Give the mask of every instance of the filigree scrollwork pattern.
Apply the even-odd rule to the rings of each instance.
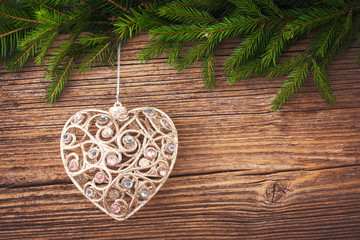
[[[171,119],[163,112],[154,108],[137,108],[127,112],[124,107],[115,105],[108,112],[100,110],[85,110],[78,112],[69,119],[63,128],[60,145],[63,163],[66,171],[73,182],[84,195],[99,208],[112,217],[118,220],[123,220],[131,216],[151,199],[166,181],[175,163],[178,149],[177,131]]]

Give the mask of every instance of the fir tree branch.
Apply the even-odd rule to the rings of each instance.
[[[43,3],[39,2],[35,0],[29,0],[37,4],[50,10],[54,12],[63,16],[67,16],[66,15],[49,6]]]
[[[33,45],[32,45],[27,49],[25,51],[11,66],[11,68],[12,68],[22,60],[20,59],[24,59],[22,58],[27,55],[29,52],[30,51],[33,49],[36,44],[35,42]]]
[[[6,26],[0,25],[0,33],[2,36],[0,39],[1,46],[0,51],[0,59],[6,62],[8,58],[10,58],[16,53],[17,49],[17,45],[20,39],[22,39],[26,32],[29,28],[29,26],[25,26],[23,30],[12,31],[15,29],[11,28],[7,28]]]
[[[277,59],[288,45],[289,41],[286,37],[285,35],[285,31],[287,27],[287,23],[285,23],[284,26],[279,25],[282,27],[282,28],[279,33],[276,33],[270,41],[266,49],[266,51],[262,59],[262,63],[265,67],[269,67],[271,64],[276,65],[276,61]]]
[[[279,8],[274,2],[273,0],[257,0],[257,3],[267,7],[268,9],[267,13],[271,14],[272,15],[276,15],[282,18],[284,17],[282,12]]]
[[[188,7],[178,7],[175,9],[171,7],[167,6],[160,8],[159,11],[160,16],[163,16],[173,20],[178,21],[185,23],[199,23],[210,24],[216,22],[216,19],[210,14],[204,11],[198,10],[194,8]]]
[[[175,8],[182,7],[195,7],[199,9],[205,10],[212,11],[219,9],[221,7],[227,7],[227,2],[220,1],[216,0],[179,0],[167,4],[168,7],[169,5]]]
[[[330,106],[336,104],[336,99],[331,88],[329,84],[329,82],[326,76],[325,69],[321,66],[318,65],[314,59],[312,59],[312,67],[314,79],[314,82],[315,84],[318,88],[322,97],[328,102]]]
[[[206,53],[212,49],[214,49],[216,45],[216,43],[211,41],[206,41],[196,45],[190,49],[190,51],[181,58],[178,65],[177,64],[176,68],[179,72],[183,70],[192,64],[196,63],[198,61],[202,58],[203,58]]]
[[[291,71],[295,68],[304,63],[304,61],[308,58],[312,56],[310,55],[299,55],[282,62],[271,68],[270,68],[266,74],[266,77],[271,78],[273,78],[282,75]]]
[[[266,44],[268,37],[267,37],[263,27],[260,27],[257,31],[252,34],[250,34],[230,56],[226,61],[225,64],[226,73],[228,73],[228,74],[233,71],[241,65],[250,60],[254,59],[257,55],[262,49],[264,44]]]
[[[58,35],[58,31],[54,31],[53,33],[47,41],[43,43],[45,45],[41,47],[43,48],[42,49],[36,57],[35,59],[35,63],[38,65],[43,65],[46,55],[48,52],[51,46],[54,42],[56,38]]]
[[[137,58],[141,63],[143,62],[147,62],[159,56],[172,45],[170,44],[172,43],[160,41],[156,41],[154,42],[153,42],[149,45],[143,49],[141,51]]]
[[[213,63],[215,59],[214,54],[212,51],[209,51],[209,53],[205,55],[201,65],[202,67],[202,77],[205,83],[206,88],[210,90],[217,86],[216,85],[214,74],[215,72]]]
[[[102,57],[104,54],[104,53],[108,47],[112,42],[115,39],[111,39],[111,40],[107,42],[104,46],[100,45],[99,45],[97,49],[94,50],[96,50],[94,55],[89,57],[91,57],[91,58],[85,61],[84,62],[84,63],[80,65],[79,70],[79,72],[84,72],[88,70],[91,66],[95,64],[97,59],[100,61],[98,62],[102,62]]]
[[[54,19],[42,14],[41,12],[37,12],[38,16],[42,18],[43,19],[45,19],[57,24],[58,25],[60,25],[62,22],[55,19]]]
[[[325,66],[327,65],[334,55],[334,53],[339,47],[339,43],[343,41],[344,41],[346,34],[349,32],[351,24],[352,10],[350,10],[347,17],[345,21],[345,23],[340,33],[333,44],[332,45],[332,46],[327,53],[323,59],[323,64],[321,65]]]
[[[8,70],[15,71],[19,68],[22,67],[30,56],[33,56],[36,50],[36,43],[37,45],[36,41],[35,43],[26,49],[22,52],[20,52],[20,55],[15,56],[13,60],[10,61],[13,61],[9,63],[7,67]]]
[[[0,15],[1,15],[14,19],[26,22],[36,23],[39,24],[43,24],[42,22],[30,19],[27,19],[14,16],[10,15],[0,11]]]
[[[60,94],[71,73],[73,64],[73,61],[75,57],[75,55],[73,55],[65,66],[65,68],[60,77],[55,82],[55,87],[54,85],[53,87],[54,83],[49,87],[48,92],[46,96],[47,100],[49,103],[53,103],[57,98]]]
[[[151,38],[149,46],[142,50],[138,59],[145,62],[160,56],[167,57],[167,63],[180,71],[194,63],[201,61],[203,79],[207,88],[212,89],[215,85],[214,63],[215,59],[214,52],[225,39],[240,38],[244,39],[225,61],[225,73],[229,75],[228,82],[235,82],[251,76],[266,76],[270,78],[289,73],[280,92],[272,103],[273,110],[279,110],[301,86],[311,72],[321,95],[330,105],[336,103],[335,98],[326,75],[325,68],[335,56],[340,55],[359,32],[360,28],[360,2],[352,0],[312,0],[301,1],[295,0],[176,0],[147,2],[141,1],[123,1],[106,0],[102,1],[48,0],[32,0],[24,2],[20,0],[15,2],[0,2],[0,58],[9,70],[15,70],[23,65],[28,59],[33,58],[37,65],[43,65],[46,55],[50,53],[50,58],[46,63],[46,78],[50,81],[48,101],[52,102],[56,100],[73,70],[77,67],[82,73],[101,62],[113,67],[115,56],[116,42],[120,41],[124,42],[142,31],[148,31]],[[303,54],[284,60],[280,58],[289,45],[311,33],[316,33],[309,47]],[[60,33],[70,34],[65,41],[50,51],[52,45]],[[190,44],[190,49],[184,47]],[[85,36],[79,34],[87,32]]]
[[[92,46],[101,43],[105,42],[110,39],[114,39],[114,36],[109,36],[106,34],[88,34],[90,35],[83,36],[80,40],[80,44],[83,45],[84,45],[88,44]]]
[[[244,11],[245,14],[254,15],[260,18],[264,18],[264,17],[261,12],[261,11],[257,5],[251,0],[230,0],[230,2],[234,4],[236,6],[243,11]]]
[[[313,47],[314,48],[316,48],[314,54],[323,58],[328,48],[331,43],[333,37],[335,33],[335,30],[338,25],[338,21],[334,21],[334,23],[329,25],[323,29],[323,34],[318,37],[319,40],[315,40],[315,44],[317,44],[318,41],[322,45]]]
[[[24,39],[19,42],[19,48],[23,48],[35,42],[35,43],[39,41],[39,40],[47,34],[55,30],[56,28],[57,27],[53,27],[48,29],[46,28],[39,28],[34,31],[31,32],[27,34],[24,38]]]
[[[250,77],[254,75],[261,75],[264,71],[263,67],[262,66],[261,60],[257,59],[256,59],[252,61],[239,67],[237,70],[230,73],[228,80],[229,83],[234,83]]]
[[[293,38],[296,36],[308,33],[313,29],[321,25],[326,23],[330,20],[335,18],[341,15],[343,12],[342,10],[334,9],[327,9],[323,11],[319,9],[313,7],[312,11],[306,10],[310,12],[306,14],[301,14],[301,12],[295,12],[297,13],[299,17],[288,25],[287,30],[288,28],[287,34],[289,39]]]
[[[168,50],[167,58],[167,62],[169,65],[174,67],[179,63],[179,59],[181,52],[183,48],[183,43],[179,42],[174,44],[173,44],[171,48],[169,49]]]
[[[111,52],[110,53],[107,61],[106,62],[108,65],[113,66],[114,66],[113,60],[114,58],[115,46],[116,46],[114,43],[111,49]]]
[[[131,12],[119,4],[111,0],[106,0],[109,2],[113,4],[128,14],[132,16],[134,16]]]
[[[8,32],[0,35],[0,38],[4,37],[8,35],[12,34],[25,29],[29,27],[27,26],[19,28],[18,28],[14,30]]]
[[[54,73],[56,68],[60,65],[63,60],[67,55],[70,51],[71,47],[75,42],[80,33],[76,33],[69,39],[68,39],[66,43],[61,45],[60,46],[59,50],[55,51],[47,64],[48,66],[48,68],[45,73],[48,77],[49,79]]]
[[[118,34],[120,39],[125,40],[129,38],[131,39],[134,35],[138,34],[141,30],[145,29],[149,29],[156,28],[159,26],[163,25],[162,21],[163,20],[158,17],[153,15],[153,13],[147,13],[143,11],[138,12],[134,10],[132,10],[134,17],[126,15],[123,17],[119,18],[119,20],[113,24],[115,25],[113,26],[118,27],[113,31],[117,34]]]
[[[304,64],[297,67],[293,69],[288,78],[284,83],[281,91],[272,102],[271,104],[272,106],[272,110],[275,111],[280,110],[283,106],[291,97],[291,96],[299,90],[303,83],[306,79],[309,71],[309,66],[311,59],[312,58],[308,58],[308,59]]]
[[[157,41],[172,42],[179,42],[194,41],[200,39],[204,37],[203,31],[204,31],[203,27],[198,25],[174,25],[170,26],[164,26],[156,28],[157,29],[150,30],[150,36]]]
[[[81,17],[86,20],[81,23],[83,24],[78,25],[76,30],[65,43],[59,46],[59,50],[55,51],[47,64],[49,66],[48,67],[45,73],[48,79],[49,79],[54,75],[55,71],[56,68],[61,64],[63,60],[69,53],[71,49],[77,40],[87,22],[86,21],[90,15],[84,14]]]
[[[205,30],[207,31],[205,31],[209,37],[210,40],[216,40],[221,41],[226,38],[239,37],[246,35],[252,32],[258,27],[263,24],[267,21],[247,17],[243,16],[238,16],[240,17],[235,17],[231,19],[227,18],[226,18],[221,22],[220,23],[210,27]]]

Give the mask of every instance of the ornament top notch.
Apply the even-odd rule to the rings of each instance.
[[[109,112],[113,118],[114,118],[120,121],[126,121],[128,118],[128,112],[126,108],[122,106],[123,105],[119,102],[116,102],[113,107],[111,107],[109,108]]]

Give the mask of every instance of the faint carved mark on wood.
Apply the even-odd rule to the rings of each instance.
[[[266,190],[265,197],[265,198],[267,201],[272,203],[280,201],[290,190],[287,188],[286,184],[285,184],[281,182],[276,182],[269,185]]]

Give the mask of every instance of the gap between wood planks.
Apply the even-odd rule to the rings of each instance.
[[[325,167],[317,168],[298,168],[279,170],[264,172],[258,172],[250,173],[238,174],[238,176],[257,176],[270,175],[280,173],[295,172],[300,171],[304,171],[306,172],[327,170],[343,168],[354,167],[360,167],[360,162],[359,164],[355,164],[343,165]],[[215,171],[210,172],[194,173],[193,173],[177,175],[172,173],[168,178],[171,179],[186,177],[197,176],[206,176],[215,174],[226,173],[240,173],[246,171],[251,171],[254,169],[242,169],[240,170]],[[0,186],[0,189],[3,188],[13,189],[20,188],[39,187],[56,185],[67,184],[73,184],[70,179],[67,181],[56,181],[47,183],[35,184],[30,184],[11,186],[10,184],[9,186],[5,185]],[[262,180],[261,182],[268,181],[266,180]]]

